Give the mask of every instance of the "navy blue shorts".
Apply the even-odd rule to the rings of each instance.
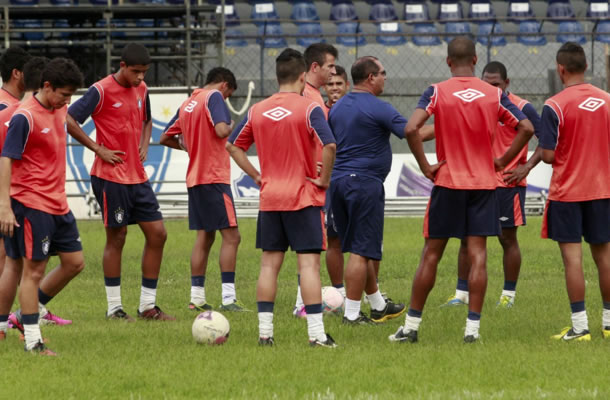
[[[15,199],[11,199],[12,210],[20,227],[16,227],[12,238],[4,235],[4,243],[7,256],[13,259],[26,258],[30,260],[40,261],[58,253],[66,253],[82,251],[82,246],[75,219],[71,211],[63,215],[55,215],[27,207]]]
[[[578,202],[562,202],[549,200],[546,205],[543,219],[542,230],[542,237],[552,239],[558,242],[577,243],[581,243],[583,235],[586,242],[592,244],[601,244],[610,242],[610,199],[601,199],[597,200]]]
[[[325,224],[327,236],[329,238],[339,238],[338,234],[331,205],[330,192],[331,191],[327,190],[326,195],[324,211],[325,213]]]
[[[324,214],[322,208],[314,206],[295,211],[259,211],[257,223],[256,248],[260,248],[264,251],[287,251],[289,245],[293,251],[299,253],[318,253],[326,249],[326,240],[324,224]]]
[[[525,203],[526,187],[520,186],[515,187],[498,187],[496,190],[500,213],[500,222],[502,228],[512,228],[525,225],[526,220],[525,213]]]
[[[342,245],[342,251],[352,253],[375,260],[381,260],[383,236],[385,195],[382,181],[371,178],[353,174],[332,181],[329,189],[331,198],[331,203],[334,220]]]
[[[499,209],[495,190],[466,190],[452,189],[434,185],[424,220],[424,237],[429,238],[447,238],[454,237],[462,239],[468,236],[498,236],[501,230],[499,216]]]
[[[141,222],[149,222],[161,220],[163,219],[158,202],[150,184],[148,181],[140,184],[122,184],[102,179],[95,176],[91,176],[91,183],[94,194],[101,208],[104,226],[113,228],[120,227]]]
[[[230,185],[226,184],[202,184],[187,189],[188,193],[189,221],[189,230],[202,230],[209,232],[233,227],[237,227],[237,220]]]

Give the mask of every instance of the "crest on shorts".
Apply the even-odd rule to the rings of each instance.
[[[122,223],[124,218],[124,210],[120,207],[116,209],[114,213],[116,223]]]
[[[48,237],[48,236],[44,238],[41,243],[42,245],[42,251],[44,255],[47,255],[49,251],[50,247],[50,241]]]

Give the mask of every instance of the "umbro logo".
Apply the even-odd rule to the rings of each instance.
[[[113,103],[112,107],[117,108],[117,109],[121,107],[122,105],[122,103],[118,102],[114,104]]]
[[[467,89],[462,91],[454,92],[453,95],[455,96],[466,102],[471,102],[477,99],[486,96],[482,93],[474,89]]]
[[[292,112],[278,106],[274,108],[263,113],[262,115],[266,117],[275,121],[279,121],[288,116],[292,114]]]
[[[10,121],[7,121],[3,124],[8,127],[9,127]]]
[[[51,129],[47,128],[45,128],[41,130],[41,133],[45,134],[49,133]]]
[[[503,222],[504,222],[508,220],[510,218],[503,216],[498,219]]]
[[[593,112],[605,104],[604,100],[592,97],[589,97],[577,107],[579,108],[588,111]]]

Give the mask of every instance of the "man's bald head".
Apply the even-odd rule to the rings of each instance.
[[[454,66],[459,66],[470,65],[473,61],[476,56],[476,50],[474,42],[469,38],[465,36],[459,36],[454,39],[449,43],[448,48],[448,57],[451,61]]]

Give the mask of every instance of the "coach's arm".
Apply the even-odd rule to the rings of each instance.
[[[416,108],[405,127],[405,137],[408,143],[410,149],[417,161],[420,169],[427,178],[433,181],[438,170],[445,162],[444,160],[439,163],[432,165],[427,161],[423,147],[422,137],[420,131],[429,117],[429,114],[424,109]]]

